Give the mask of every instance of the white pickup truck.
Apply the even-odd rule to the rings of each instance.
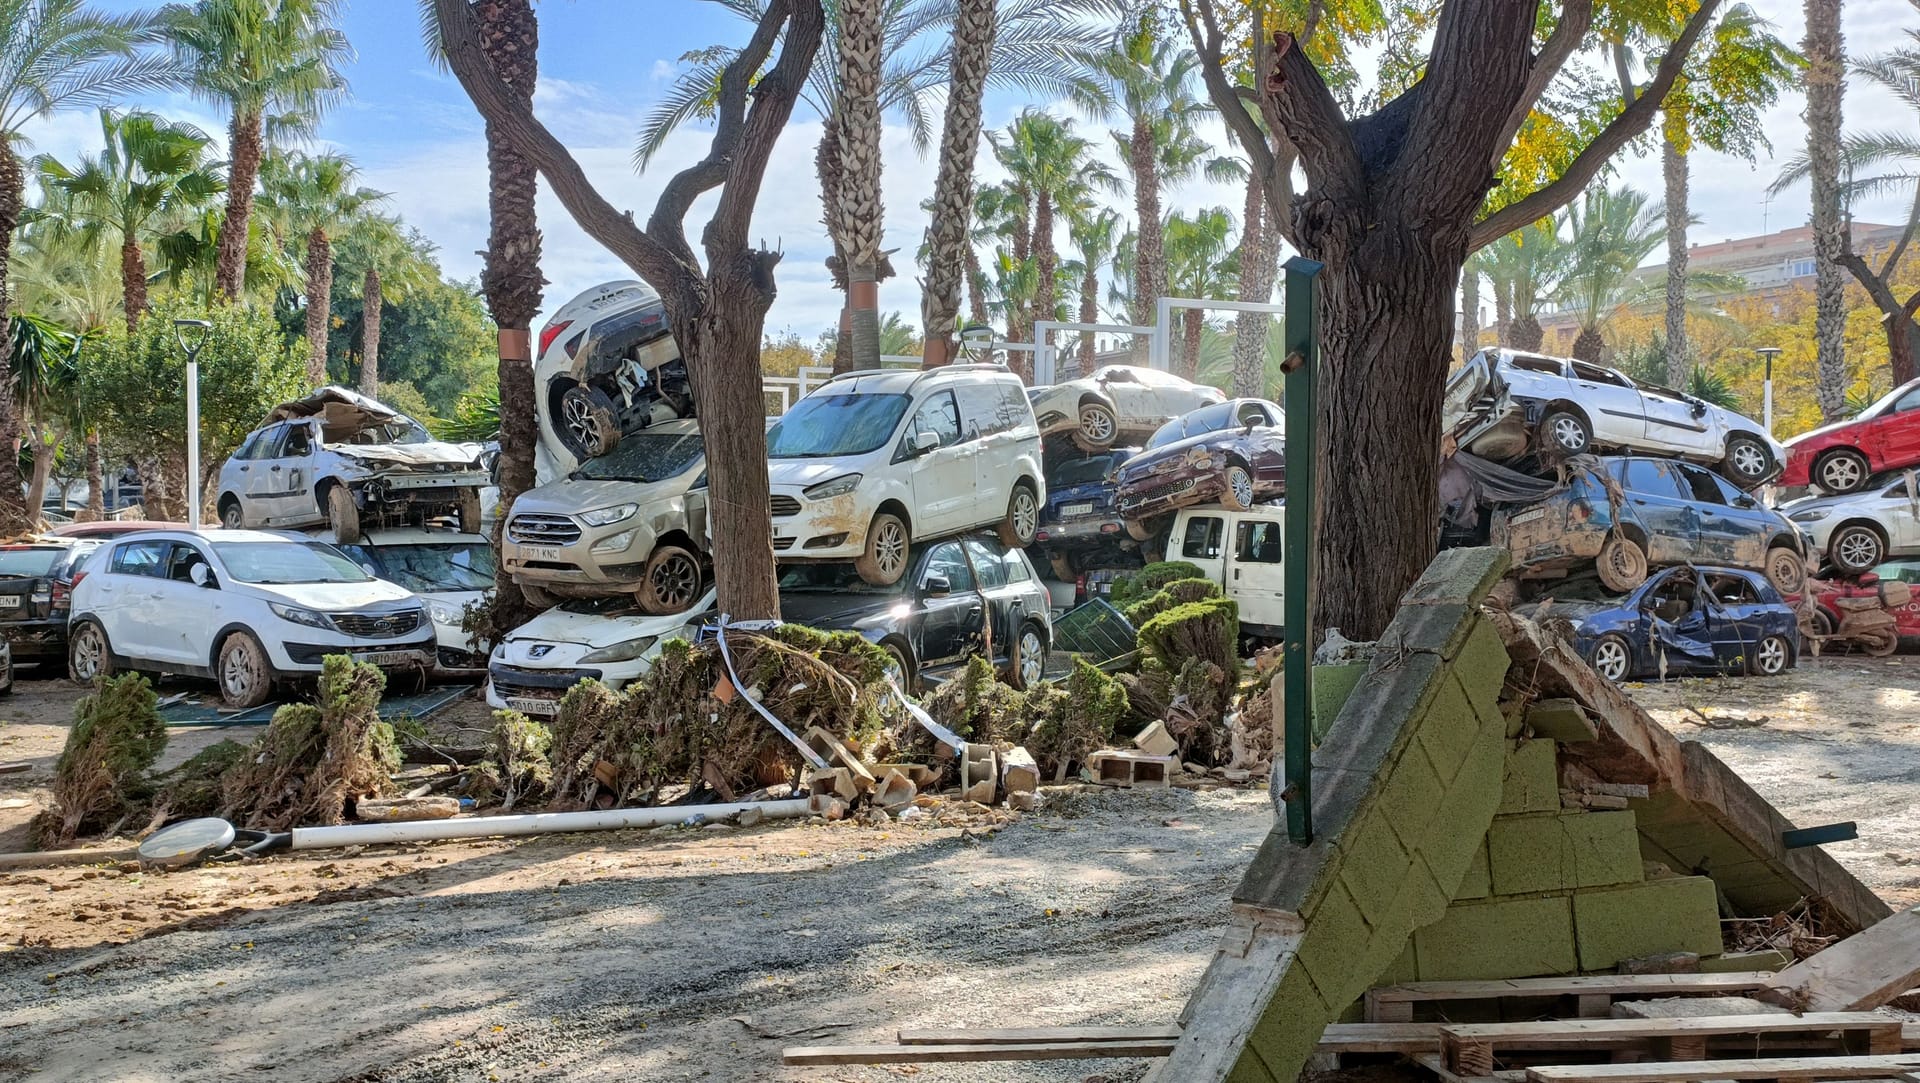
[[[1283,535],[1285,508],[1281,503],[1259,504],[1246,511],[1232,511],[1216,505],[1193,507],[1181,510],[1173,523],[1165,555],[1167,561],[1184,561],[1201,568],[1206,577],[1218,583],[1227,597],[1237,602],[1242,635],[1260,639],[1280,640],[1283,627]]]

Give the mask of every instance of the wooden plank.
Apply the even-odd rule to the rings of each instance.
[[[1617,975],[1613,974],[1517,979],[1413,982],[1375,988],[1367,995],[1379,1003],[1402,1001],[1474,1000],[1504,997],[1535,997],[1600,995],[1646,997],[1686,995],[1725,995],[1765,988],[1775,975],[1765,972],[1732,972],[1726,973]]]
[[[1497,1070],[1485,1076],[1463,1076],[1449,1070],[1442,1055],[1435,1053],[1418,1053],[1410,1058],[1436,1074],[1445,1083],[1527,1083],[1525,1070]]]
[[[1582,1039],[1644,1039],[1707,1036],[1734,1034],[1756,1035],[1837,1031],[1898,1034],[1902,1022],[1895,1017],[1869,1012],[1823,1012],[1796,1016],[1779,1014],[1637,1019],[1577,1019],[1485,1024],[1450,1024],[1440,1027],[1441,1037],[1506,1047],[1526,1046],[1539,1039],[1569,1040]]]
[[[1183,1030],[1177,1025],[1160,1026],[1073,1026],[1051,1027],[912,1029],[900,1029],[896,1038],[901,1044],[918,1045],[979,1044],[1051,1044],[1077,1042],[1175,1040]]]
[[[30,772],[32,763],[21,761],[0,763],[0,775]]]
[[[1920,983],[1920,911],[1905,910],[1778,972],[1756,998],[1802,1011],[1849,1011],[1880,1007]]]
[[[1170,1052],[1175,1041],[1165,1038],[1144,1040],[1047,1043],[897,1044],[789,1047],[782,1052],[782,1064],[793,1066],[904,1063],[954,1063],[1000,1061],[1030,1061],[1119,1057],[1164,1057]]]
[[[1412,1054],[1439,1050],[1441,1023],[1336,1023],[1327,1026],[1318,1044],[1319,1053],[1389,1053]]]
[[[34,851],[0,854],[0,871],[127,861],[138,859],[137,847],[107,847],[103,848],[73,849],[49,851]]]
[[[1747,1079],[1826,1080],[1888,1078],[1920,1068],[1920,1056],[1902,1054],[1889,1056],[1842,1056],[1714,1060],[1705,1062],[1656,1062],[1613,1064],[1540,1066],[1525,1070],[1527,1083],[1689,1083],[1703,1079]]]

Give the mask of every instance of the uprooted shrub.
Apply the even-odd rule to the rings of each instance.
[[[1110,604],[1124,611],[1127,607],[1152,595],[1170,583],[1178,580],[1204,577],[1204,571],[1196,565],[1183,561],[1162,561],[1148,564],[1137,572],[1117,577],[1111,585],[1108,597]]]
[[[42,849],[63,846],[83,834],[113,833],[143,810],[154,789],[147,773],[167,745],[166,725],[157,712],[157,699],[145,677],[131,673],[106,680],[76,704],[73,726],[55,766],[52,807],[36,816],[29,831]]]
[[[973,655],[962,670],[923,698],[922,706],[933,719],[965,740],[1009,747],[1026,732],[1029,722],[1027,698],[1000,680],[996,667],[984,657]],[[931,740],[924,729],[906,718],[902,712],[902,724],[926,741]]]
[[[1124,615],[1136,629],[1161,613],[1180,605],[1224,596],[1221,587],[1215,581],[1199,578],[1186,578],[1172,581],[1153,594],[1126,608]]]
[[[549,758],[552,735],[547,727],[516,711],[502,710],[494,712],[494,725],[486,747],[487,757],[469,775],[465,790],[468,795],[482,801],[498,800],[503,812],[511,811],[516,805],[543,801],[552,792],[553,776]]]
[[[1224,682],[1232,682],[1237,677],[1239,628],[1236,601],[1224,598],[1210,598],[1173,606],[1138,627],[1138,644],[1150,658],[1156,659],[1171,672],[1177,673],[1187,659],[1198,659],[1210,663],[1219,669]]]
[[[1118,681],[1077,657],[1072,671],[1063,684],[1041,683],[1025,696],[1032,723],[1023,743],[1045,775],[1059,779],[1072,764],[1083,762],[1088,754],[1112,744],[1116,727],[1129,713],[1128,695]]]
[[[213,816],[221,809],[223,776],[247,759],[248,746],[232,740],[223,740],[202,750],[177,767],[161,776],[162,785],[154,799],[155,813],[173,819]]]
[[[332,654],[324,659],[315,702],[281,706],[249,750],[245,761],[225,773],[222,784],[222,817],[248,828],[273,831],[342,823],[350,801],[394,792],[390,776],[402,759],[392,727],[379,719],[378,706],[386,677],[377,667]]]

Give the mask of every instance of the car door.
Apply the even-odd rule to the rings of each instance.
[[[249,526],[266,524],[277,514],[276,502],[282,495],[288,480],[284,463],[280,461],[280,454],[290,423],[282,422],[260,432],[247,443],[251,452],[244,461],[235,464],[235,469],[243,495],[244,523]]]
[[[959,540],[940,542],[930,548],[914,587],[920,612],[920,664],[923,669],[949,665],[960,661],[982,641],[984,608],[981,596],[977,593],[971,567]],[[932,593],[931,582],[943,577],[949,589],[943,594]]]
[[[1587,411],[1595,440],[1605,444],[1638,445],[1645,442],[1647,429],[1644,404],[1639,391],[1622,375],[1605,367],[1580,361],[1570,361],[1570,385],[1575,398]]]
[[[1617,461],[1628,512],[1646,531],[1649,560],[1656,565],[1684,563],[1693,559],[1699,536],[1698,513],[1689,495],[1682,489],[1672,463],[1665,460],[1631,458]]]
[[[1284,439],[1284,417],[1274,405],[1263,402],[1242,403],[1240,414],[1244,435],[1241,441],[1246,456],[1253,468],[1257,480],[1263,483],[1284,479],[1285,466]],[[1252,430],[1245,430],[1246,421],[1254,421]]]
[[[1645,596],[1643,607],[1650,633],[1649,649],[1657,671],[1664,655],[1666,672],[1718,668],[1718,657],[1712,642],[1699,573],[1691,568],[1671,569]]]
[[[903,453],[912,455],[910,473],[916,506],[912,511],[912,527],[916,537],[933,537],[972,525],[964,521],[974,499],[977,444],[964,440],[957,406],[952,391],[940,390],[924,398],[903,435]],[[933,433],[940,441],[934,449],[915,454],[911,449],[913,439],[921,433]]]
[[[1705,409],[1665,389],[1642,386],[1638,388],[1645,420],[1644,443],[1655,447],[1692,454],[1713,455],[1717,451],[1708,445],[1708,423]]]
[[[158,576],[150,583],[151,603],[159,617],[148,632],[149,658],[199,667],[210,666],[212,636],[225,622],[217,610],[218,591],[192,582],[192,568],[197,565],[212,567],[206,555],[191,543],[176,541],[170,543]]]
[[[312,470],[317,441],[314,423],[306,419],[286,422],[285,429],[270,458],[256,464],[256,470],[263,466],[267,474],[265,498],[261,503],[266,522],[270,525],[311,518],[317,504],[312,492]]]
[[[171,619],[159,600],[159,587],[173,543],[168,538],[150,538],[124,542],[116,546],[105,569],[108,581],[101,584],[94,613],[100,619],[115,653],[125,657],[140,659],[157,659],[156,646],[163,640]]]
[[[1710,639],[1714,645],[1721,668],[1740,668],[1753,654],[1754,649],[1765,634],[1760,624],[1763,602],[1754,585],[1747,576],[1734,574],[1705,575],[1706,618]]]
[[[1015,479],[1011,476],[1018,438],[1014,434],[1015,418],[1010,415],[1000,384],[995,381],[957,386],[954,392],[964,437],[963,446],[971,449],[972,492],[957,526],[964,528],[995,520],[1005,513]]]
[[[1174,411],[1163,405],[1155,388],[1142,382],[1135,373],[1124,367],[1114,366],[1103,370],[1099,383],[1102,390],[1112,399],[1122,428],[1135,429],[1152,425],[1159,419],[1177,415],[1178,411]]]
[[[1920,387],[1915,387],[1899,398],[1874,424],[1870,441],[1879,446],[1868,448],[1876,466],[1899,467],[1920,463]]]
[[[1899,553],[1920,552],[1920,471],[1910,471],[1883,491],[1879,518],[1888,531],[1892,549]]]
[[[1199,567],[1206,579],[1226,587],[1226,561],[1223,546],[1226,528],[1225,513],[1205,513],[1189,512],[1178,530],[1169,538],[1168,561],[1185,561]]]
[[[964,543],[975,577],[976,584],[986,607],[984,618],[985,626],[990,627],[992,636],[991,651],[995,661],[1009,658],[1010,647],[1025,616],[1026,599],[1009,582],[1002,547],[969,537]]]
[[[1279,513],[1234,515],[1234,545],[1230,548],[1225,593],[1238,604],[1242,623],[1278,628],[1284,625],[1283,524]]]
[[[1767,538],[1766,528],[1758,518],[1732,501],[1739,493],[1727,491],[1730,487],[1710,472],[1692,465],[1675,463],[1670,467],[1682,490],[1693,502],[1698,524],[1698,538],[1694,554],[1695,561],[1745,567],[1761,567]]]

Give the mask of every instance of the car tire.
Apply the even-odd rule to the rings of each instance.
[[[6,665],[4,675],[0,675],[0,679],[4,679],[4,683],[0,685],[0,697],[10,697],[15,691],[15,669],[10,660]]]
[[[520,582],[516,583],[523,597],[529,605],[542,610],[548,609],[559,603],[561,599],[556,595],[535,584]]]
[[[1854,449],[1836,449],[1821,455],[1814,464],[1811,473],[1811,481],[1818,487],[1829,494],[1838,495],[1854,492],[1864,487],[1869,479],[1869,464],[1864,455]]]
[[[479,488],[468,488],[462,490],[458,499],[457,515],[460,529],[463,533],[474,534],[482,534],[482,522],[483,512],[481,494]]]
[[[1602,584],[1611,591],[1625,593],[1639,586],[1648,577],[1649,565],[1645,551],[1630,538],[1616,532],[1608,535],[1596,560],[1596,572]]]
[[[1793,663],[1792,647],[1785,638],[1777,635],[1765,636],[1755,647],[1748,658],[1748,672],[1756,676],[1777,676],[1785,672]]]
[[[1543,448],[1565,455],[1584,454],[1591,449],[1592,431],[1586,420],[1577,413],[1565,409],[1550,411],[1540,423],[1539,440]]]
[[[1067,582],[1073,582],[1077,573],[1070,554],[1064,553],[1050,553],[1049,558],[1050,566],[1055,578],[1060,581]]]
[[[1100,451],[1111,447],[1118,436],[1117,418],[1111,408],[1099,402],[1090,402],[1081,406],[1074,435],[1074,443],[1085,451]]]
[[[1147,542],[1155,536],[1157,530],[1149,521],[1128,519],[1124,522],[1129,537],[1136,542]]]
[[[997,529],[999,539],[1003,545],[1009,548],[1023,548],[1034,543],[1038,528],[1039,506],[1037,495],[1029,483],[1022,481],[1016,483],[1010,495],[1007,510]]]
[[[215,675],[223,703],[232,709],[248,709],[265,703],[272,694],[272,673],[265,650],[250,633],[234,631],[221,645],[216,660]]]
[[[1816,606],[1812,617],[1813,635],[1820,637],[1830,637],[1836,634],[1836,625],[1833,617],[1824,609]]]
[[[1229,463],[1225,471],[1224,484],[1219,502],[1229,510],[1240,512],[1250,510],[1254,502],[1254,485],[1252,475],[1246,467],[1238,463]]]
[[[1885,560],[1886,544],[1876,530],[1864,524],[1855,523],[1844,526],[1834,532],[1829,539],[1827,557],[1837,570],[1849,575],[1858,575],[1877,566]]]
[[[1601,637],[1589,653],[1588,661],[1597,674],[1614,683],[1622,682],[1632,676],[1632,653],[1627,641],[1621,636],[1610,634]]]
[[[901,691],[909,695],[914,695],[917,683],[917,672],[910,653],[905,644],[896,639],[889,638],[880,642],[877,646],[889,656],[889,667]]]
[[[1729,438],[1721,472],[1745,489],[1757,485],[1771,473],[1775,465],[1771,454],[1765,444],[1755,437],[1739,433]]]
[[[1806,560],[1788,546],[1776,546],[1768,550],[1764,566],[1764,573],[1769,582],[1784,596],[1797,596],[1804,590],[1806,579]]]
[[[671,545],[657,545],[645,563],[640,588],[635,592],[636,602],[644,612],[654,615],[669,615],[686,611],[699,596],[703,573],[697,554],[683,547]]]
[[[244,529],[244,514],[242,506],[239,500],[233,497],[229,497],[218,504],[219,520],[222,527],[228,529]]]
[[[93,620],[83,620],[75,624],[69,638],[68,677],[75,683],[87,685],[112,677],[114,670],[111,647],[103,628]]]
[[[344,485],[334,484],[326,492],[326,509],[329,523],[338,544],[352,544],[361,541],[363,536],[360,512],[354,501],[351,491]]]
[[[876,586],[889,586],[899,581],[906,571],[910,552],[911,538],[907,525],[900,516],[887,512],[880,512],[875,515],[868,528],[863,553],[855,560],[855,570],[863,581]]]
[[[1048,652],[1044,634],[1039,623],[1031,620],[1021,626],[1009,652],[1008,683],[1016,690],[1025,691],[1040,683],[1045,670]]]
[[[567,449],[582,460],[609,453],[619,442],[621,437],[614,402],[606,392],[589,385],[576,385],[563,392],[560,406],[561,422],[558,433]]]

